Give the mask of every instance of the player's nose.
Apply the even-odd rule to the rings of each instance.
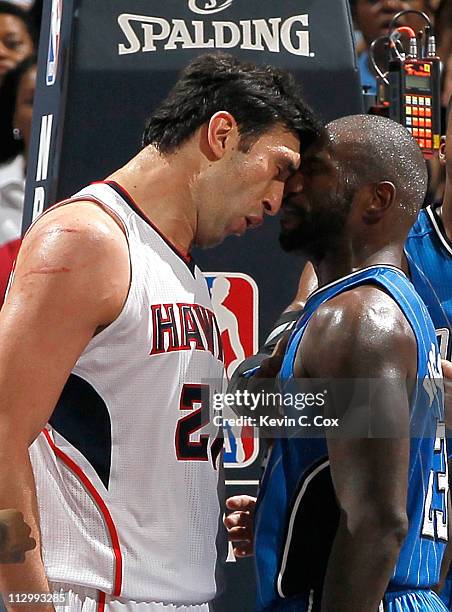
[[[272,216],[276,215],[280,209],[282,202],[284,191],[284,185],[279,181],[273,184],[269,192],[263,202],[264,210],[265,214]]]

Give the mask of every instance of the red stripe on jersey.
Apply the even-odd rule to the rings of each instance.
[[[103,592],[99,591],[99,597],[98,601],[97,612],[104,612],[105,610],[105,606],[106,594]]]
[[[44,435],[53,451],[63,462],[68,467],[75,473],[86,488],[98,506],[105,520],[109,533],[116,561],[114,587],[113,595],[120,596],[122,585],[122,555],[117,531],[110,513],[105,503],[98,492],[83,471],[71,458],[55,445],[47,429],[42,429]]]

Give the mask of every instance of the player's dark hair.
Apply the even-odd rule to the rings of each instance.
[[[426,164],[418,144],[405,127],[387,118],[373,115],[355,115],[338,119],[328,124],[327,128],[333,147],[337,151],[338,161],[343,171],[345,183],[353,190],[367,183],[376,183],[384,181],[391,181],[396,188],[397,196],[400,206],[407,214],[406,218],[413,221],[424,201],[428,180]]]
[[[28,57],[21,62],[12,70],[5,75],[0,91],[0,141],[2,144],[0,148],[0,162],[5,162],[10,160],[23,151],[24,145],[23,141],[14,139],[13,134],[13,121],[16,105],[18,89],[22,78],[29,69],[36,65],[38,59],[34,55]]]
[[[208,121],[216,112],[224,110],[231,113],[237,122],[241,136],[240,149],[246,151],[264,133],[279,123],[299,136],[303,151],[323,133],[323,128],[312,111],[304,102],[294,78],[287,72],[267,65],[259,66],[241,61],[227,54],[205,54],[192,61],[186,68],[168,96],[154,112],[148,121],[143,136],[143,147],[153,144],[161,153],[171,153],[192,136],[198,128]]]
[[[18,18],[24,23],[29,34],[32,39],[36,48],[37,38],[37,33],[30,15],[27,11],[16,5],[4,0],[0,0],[0,14],[8,14]]]

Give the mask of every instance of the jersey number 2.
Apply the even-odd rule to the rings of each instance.
[[[209,435],[197,433],[209,423],[209,386],[202,384],[184,384],[182,390],[180,400],[180,410],[188,413],[178,421],[175,434],[175,446],[177,459],[181,461],[209,461]],[[223,445],[223,440],[221,436],[217,436],[211,446],[211,455],[214,465]],[[198,439],[194,440],[193,437],[197,434]]]

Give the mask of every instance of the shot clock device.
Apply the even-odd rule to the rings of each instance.
[[[384,74],[376,64],[373,51],[375,40],[371,47],[371,60],[378,75],[378,107],[382,113],[405,126],[417,141],[425,157],[432,157],[440,147],[441,125],[440,90],[440,60],[436,53],[436,44],[430,20],[424,12],[412,10],[407,10],[397,13],[390,24],[390,34],[386,37],[381,37],[385,42],[385,46],[388,57],[388,69]],[[416,34],[412,28],[405,26],[397,26],[399,19],[407,13],[415,13],[423,17],[427,24],[424,30]],[[409,36],[409,52],[405,51],[401,39],[404,34]]]

